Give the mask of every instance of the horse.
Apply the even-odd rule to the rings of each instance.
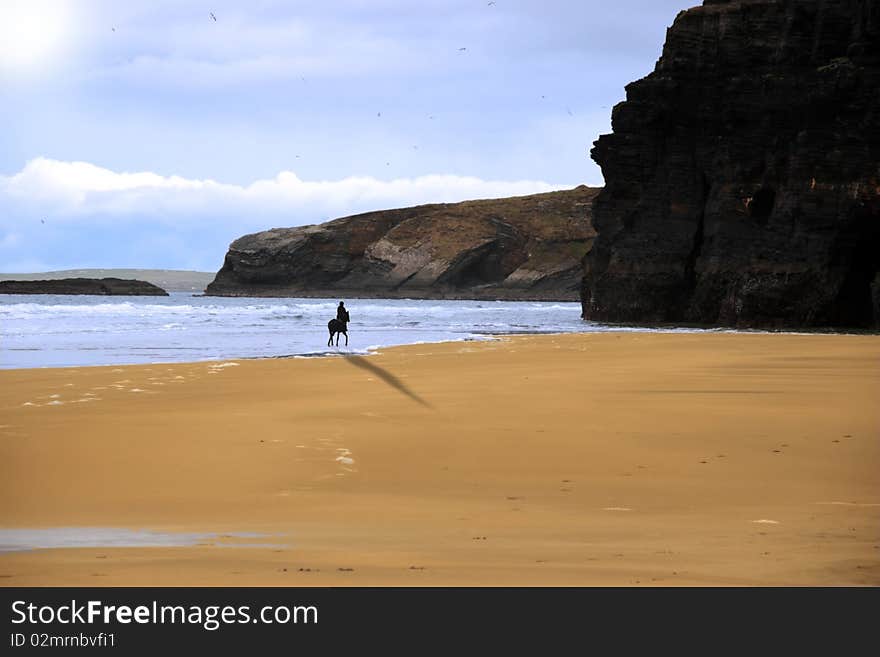
[[[336,346],[338,346],[339,334],[345,335],[346,340],[345,345],[348,346],[348,339],[346,323],[334,318],[328,322],[328,328],[330,336],[328,342],[328,346],[334,346],[332,345],[334,335],[336,335]]]

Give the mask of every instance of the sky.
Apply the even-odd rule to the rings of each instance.
[[[698,4],[698,0],[439,0],[311,0],[0,0],[0,272],[32,272],[74,268],[120,267],[218,270],[230,242],[242,235],[274,227],[313,224],[359,212],[427,203],[518,195],[603,183],[601,172],[588,156],[593,140],[610,130],[611,107],[625,98],[625,85],[650,73],[662,51],[665,32],[679,11]]]

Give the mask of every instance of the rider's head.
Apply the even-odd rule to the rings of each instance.
[[[344,302],[340,301],[339,304],[340,306],[344,306]]]

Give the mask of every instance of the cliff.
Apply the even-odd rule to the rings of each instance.
[[[577,300],[582,276],[582,260],[595,235],[590,222],[591,204],[598,190],[580,186],[576,189],[521,197],[437,204],[373,212],[333,220],[319,225],[275,229],[244,236],[231,244],[223,266],[205,292],[210,295],[243,296],[318,296]]]
[[[94,279],[79,278],[49,280],[10,280],[0,281],[0,294],[44,294],[67,295],[114,295],[137,296],[168,296],[167,292],[160,287],[144,281],[113,278]]]
[[[591,153],[607,181],[593,207],[593,223],[599,235],[585,262],[582,302],[585,319],[626,322],[691,322],[736,326],[877,326],[880,319],[880,65],[880,5],[874,0],[708,0],[701,6],[680,13],[669,30],[661,58],[650,75],[626,86],[626,99],[612,110],[612,134],[600,136]]]

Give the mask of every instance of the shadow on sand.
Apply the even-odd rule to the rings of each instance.
[[[349,354],[344,354],[343,357],[345,361],[357,367],[365,370],[377,376],[389,385],[409,397],[414,401],[427,408],[433,408],[430,404],[414,392],[395,376],[386,370],[369,361],[369,359],[360,356]]]

